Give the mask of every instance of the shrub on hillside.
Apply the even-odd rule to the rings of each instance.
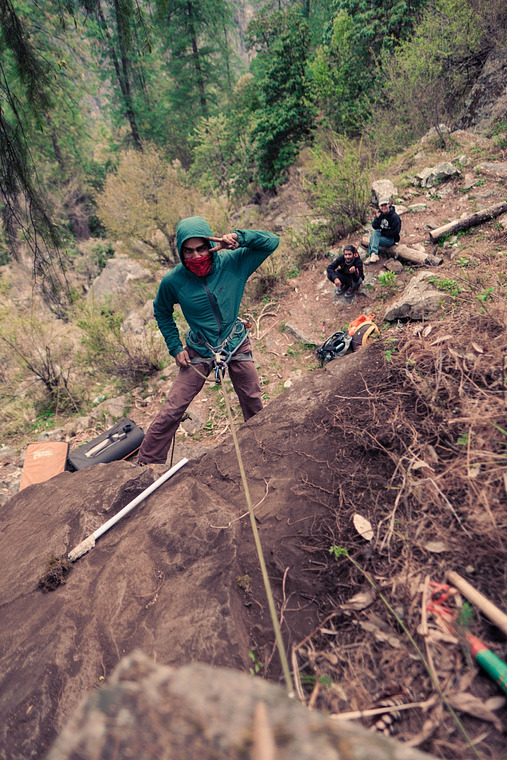
[[[452,123],[463,101],[474,82],[485,57],[484,34],[480,18],[466,0],[435,0],[426,10],[412,38],[401,43],[392,55],[386,53],[380,63],[384,85],[375,112],[375,118],[369,130],[382,155],[391,155],[415,141],[431,127],[443,123]]]
[[[83,332],[82,344],[84,348],[83,364],[94,368],[96,376],[112,379],[116,378],[122,383],[130,384],[138,381],[162,368],[167,351],[154,320],[147,324],[140,336],[129,332],[124,327],[125,312],[116,305],[114,310],[105,306],[98,308],[95,304],[82,307],[77,320],[77,324]]]
[[[330,240],[337,239],[355,230],[366,222],[370,197],[370,157],[361,143],[357,143],[331,132],[327,135],[324,143],[310,150],[310,164],[303,182],[312,204],[323,212],[329,222]]]
[[[4,309],[0,314],[0,343],[2,347],[2,370],[0,378],[4,385],[4,396],[13,399],[17,396],[19,387],[25,380],[31,379],[33,386],[30,396],[32,401],[55,413],[78,411],[83,399],[83,390],[76,378],[76,350],[68,326],[59,321],[53,319],[47,314],[40,315],[35,312],[17,315],[10,309]]]
[[[194,215],[197,197],[187,184],[186,175],[181,166],[169,164],[155,147],[147,147],[143,152],[128,150],[122,154],[116,173],[108,175],[104,190],[97,200],[99,217],[105,226],[111,240],[121,240],[128,251],[136,255],[139,242],[148,247],[159,261],[170,264],[176,263],[175,233],[177,223],[181,217]]]

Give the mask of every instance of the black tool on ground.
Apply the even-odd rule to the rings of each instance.
[[[92,465],[100,463],[107,463],[125,458],[138,449],[144,438],[144,431],[128,418],[123,418],[107,431],[91,441],[70,452],[68,459],[71,466],[76,470],[81,470]]]
[[[348,351],[352,342],[352,337],[345,331],[338,331],[329,337],[321,346],[317,348],[315,352],[322,366],[332,360],[341,356],[345,355]]]

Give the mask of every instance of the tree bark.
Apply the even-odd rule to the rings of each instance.
[[[439,266],[443,261],[443,257],[435,255],[435,253],[423,252],[419,250],[400,243],[389,247],[380,247],[378,251],[386,254],[391,257],[396,257],[403,262],[407,262],[411,264],[430,266]],[[361,240],[361,244],[364,248],[368,247],[369,238],[366,237]]]
[[[194,21],[193,7],[192,2],[187,2],[187,8],[189,23],[189,30],[191,38],[192,53],[193,57],[196,74],[201,106],[203,112],[202,116],[207,116],[207,101],[205,91],[205,87],[196,35]]]
[[[446,235],[473,227],[498,216],[507,211],[507,202],[502,202],[481,211],[459,219],[455,220],[429,232],[430,239],[434,242]]]

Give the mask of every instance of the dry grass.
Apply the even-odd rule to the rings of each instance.
[[[501,693],[493,682],[481,674],[459,643],[442,632],[430,615],[427,631],[420,627],[426,616],[421,597],[425,578],[444,583],[446,570],[455,569],[501,608],[506,606],[505,546],[507,474],[507,307],[500,299],[481,304],[465,295],[454,313],[431,325],[409,324],[399,327],[396,342],[378,342],[379,354],[389,350],[390,362],[363,402],[342,398],[333,423],[341,428],[348,445],[336,453],[342,475],[329,504],[334,503],[334,515],[315,531],[315,544],[327,552],[331,545],[345,546],[358,567],[345,557],[328,562],[329,597],[320,628],[294,649],[305,704],[333,713],[370,709],[380,704],[423,703],[418,707],[391,714],[394,733],[400,740],[449,760],[502,757],[503,737],[498,713],[470,713],[461,707],[464,693],[483,703]],[[459,705],[458,713],[476,747],[470,747],[437,693],[427,671],[403,630],[404,625],[433,666],[433,673],[447,697]],[[500,632],[478,615],[470,629],[505,660]],[[352,516],[359,512],[372,523],[375,538],[368,544],[353,528]],[[346,605],[357,592],[366,593],[370,588],[358,566],[373,580],[378,590],[370,599]],[[379,592],[388,600],[399,619],[381,602]],[[362,719],[367,726],[380,719],[372,716]]]

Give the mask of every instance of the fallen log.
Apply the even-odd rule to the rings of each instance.
[[[416,248],[412,248],[402,243],[399,243],[389,247],[379,247],[379,253],[392,257],[396,257],[403,262],[419,265],[428,266],[439,266],[443,260],[443,256],[438,256],[431,252],[422,251]],[[361,241],[361,245],[366,248],[368,247],[368,238],[364,237]]]
[[[473,227],[498,216],[507,211],[507,202],[500,202],[488,208],[470,215],[452,221],[440,227],[430,231],[429,236],[434,243],[445,235],[450,234]]]
[[[398,244],[388,248],[378,249],[384,251],[393,256],[397,255],[398,259],[414,264],[418,264],[428,266],[439,266],[443,261],[443,257],[435,255],[432,253],[412,248],[403,244]]]

